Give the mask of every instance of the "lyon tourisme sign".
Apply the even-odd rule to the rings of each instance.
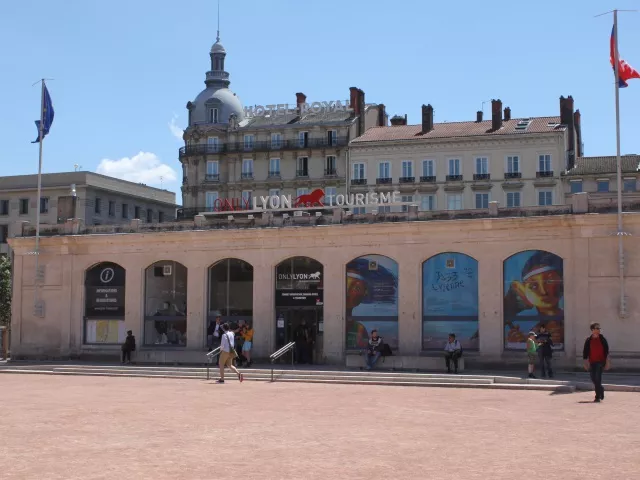
[[[237,211],[284,211],[308,208],[365,207],[373,207],[397,205],[401,203],[400,191],[380,192],[371,192],[367,193],[326,195],[322,189],[317,189],[294,198],[289,195],[253,196],[252,201],[248,198],[216,199],[212,205],[208,206],[208,213],[215,213]]]

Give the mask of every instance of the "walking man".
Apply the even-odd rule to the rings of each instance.
[[[594,402],[599,402],[604,399],[604,389],[602,383],[602,377],[603,371],[610,369],[609,352],[609,346],[607,341],[601,333],[601,329],[599,323],[590,324],[591,334],[585,341],[583,352],[584,368],[590,372],[591,379],[594,385],[595,393],[595,397]]]
[[[233,331],[229,331],[230,329],[228,323],[224,323],[222,326],[223,333],[221,338],[220,367],[220,378],[216,383],[224,383],[224,368],[227,366],[238,375],[238,379],[242,382],[244,378],[243,376],[233,364],[233,361],[237,356],[234,346],[234,335]]]

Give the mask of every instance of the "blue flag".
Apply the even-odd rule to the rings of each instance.
[[[42,133],[42,139],[48,134],[54,118],[54,111],[52,102],[47,88],[45,84],[44,91],[44,105],[41,119],[42,118],[44,119]],[[41,120],[36,120],[35,123],[37,127],[38,131],[38,138],[30,143],[39,143],[41,139],[40,138],[40,124]]]

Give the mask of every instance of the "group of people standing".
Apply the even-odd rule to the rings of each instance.
[[[207,329],[207,342],[208,350],[211,351],[221,346],[221,354],[216,361],[216,365],[221,364],[222,358],[222,354],[225,350],[223,343],[224,335],[232,337],[232,346],[237,355],[235,359],[238,366],[251,367],[252,363],[252,355],[251,357],[253,343],[254,329],[246,321],[241,318],[235,326],[228,323],[223,323],[219,314],[212,323],[211,321]],[[225,324],[228,329],[225,330]]]

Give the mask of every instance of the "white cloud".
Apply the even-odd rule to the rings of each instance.
[[[183,141],[183,134],[184,130],[179,126],[177,124],[176,120],[178,119],[178,115],[174,114],[171,120],[168,124],[170,130],[174,137],[176,137],[178,140]]]
[[[131,157],[124,157],[116,160],[106,159],[102,159],[97,168],[97,173],[114,177],[138,183],[143,183],[149,185],[161,185],[160,177],[162,177],[162,183],[166,184],[177,179],[176,171],[172,169],[169,165],[162,163],[158,157],[153,153],[147,152],[141,152]]]

